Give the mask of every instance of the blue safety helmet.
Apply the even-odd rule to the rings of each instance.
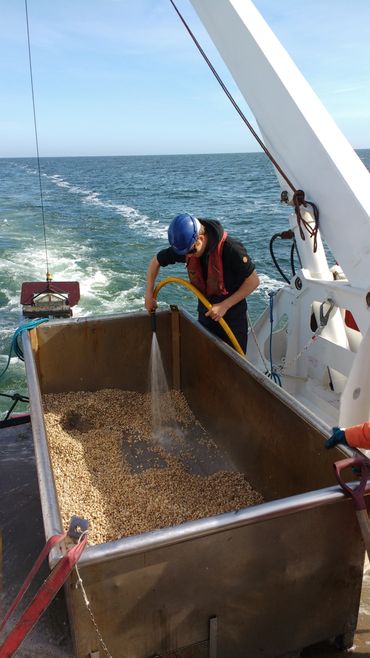
[[[183,255],[187,254],[194,244],[199,234],[200,224],[199,220],[187,213],[183,213],[176,216],[171,222],[168,229],[168,239],[171,246],[178,255]]]

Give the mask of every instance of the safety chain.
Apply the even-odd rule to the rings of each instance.
[[[302,349],[293,359],[288,362],[283,362],[285,363],[277,365],[274,367],[282,373],[286,369],[292,365],[301,357],[304,352],[308,350],[311,345],[313,341],[315,341],[321,331],[322,327],[320,325],[317,330],[315,332],[311,337],[309,341]]]
[[[291,360],[282,364],[275,366],[281,373],[296,362],[301,357],[303,353],[307,351],[319,335],[322,329],[327,325],[331,311],[335,305],[335,303],[332,299],[328,298],[325,303],[329,303],[329,307],[328,311],[324,314],[322,309],[325,302],[322,303],[320,309],[320,324],[310,338],[308,342],[295,357]]]
[[[76,588],[80,587],[83,595],[84,601],[88,611],[96,633],[99,641],[104,651],[109,658],[113,658],[108,649],[105,643],[96,621],[85,589],[83,583],[77,564],[76,563],[75,568],[77,576],[77,582],[75,586]],[[82,532],[78,544],[82,537],[87,531],[83,533]]]

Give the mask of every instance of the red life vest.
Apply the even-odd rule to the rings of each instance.
[[[222,237],[215,248],[209,254],[208,260],[207,281],[204,280],[200,258],[192,255],[186,257],[186,263],[188,271],[188,275],[191,283],[204,294],[208,297],[224,295],[229,295],[224,285],[224,278],[222,256],[223,246],[228,234],[224,230]]]

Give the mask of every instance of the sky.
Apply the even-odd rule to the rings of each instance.
[[[168,0],[27,0],[39,152],[43,156],[124,155],[243,152],[260,149],[205,64]],[[253,0],[257,7],[354,148],[370,148],[370,0],[260,0]],[[28,55],[25,0],[0,0],[0,157],[34,157],[36,148]],[[248,119],[254,120],[245,102],[188,0],[177,0],[178,7]]]

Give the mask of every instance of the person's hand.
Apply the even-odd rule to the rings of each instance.
[[[150,294],[146,294],[145,297],[145,307],[148,312],[152,312],[156,310],[157,308],[157,302],[155,298],[154,300],[152,293]]]
[[[215,321],[218,321],[224,316],[228,309],[225,303],[221,301],[221,303],[214,304],[208,311],[204,316],[209,317]]]
[[[348,445],[345,436],[345,431],[341,429],[338,427],[333,427],[333,432],[331,436],[325,441],[325,447],[329,449],[339,444],[344,445]]]

